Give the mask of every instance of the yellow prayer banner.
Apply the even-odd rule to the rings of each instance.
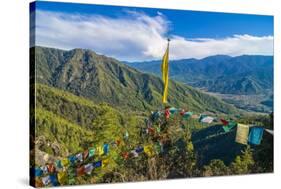
[[[145,145],[144,148],[144,153],[149,157],[153,156],[154,154],[153,148],[152,145]]]
[[[60,184],[61,184],[65,183],[67,179],[67,175],[66,172],[58,172],[57,177]]]
[[[96,149],[97,154],[100,156],[104,154],[103,147],[102,146],[98,146]]]
[[[165,53],[163,57],[161,68],[162,74],[162,78],[164,85],[163,96],[162,101],[163,103],[167,103],[168,89],[169,71],[169,44],[169,42]]]
[[[249,127],[248,125],[240,124],[238,124],[237,129],[235,142],[236,141],[237,143],[246,144],[248,143]]]
[[[61,160],[61,163],[63,167],[65,167],[69,166],[69,162],[68,158],[65,158]]]

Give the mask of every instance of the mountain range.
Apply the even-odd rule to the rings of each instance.
[[[163,85],[160,78],[151,74],[141,72],[115,59],[103,55],[99,55],[93,51],[81,49],[74,49],[68,51],[50,48],[40,47],[35,47],[31,49],[31,54],[35,52],[36,82],[70,92],[75,95],[84,97],[91,100],[96,103],[105,102],[117,108],[132,111],[151,111],[163,106],[161,102],[162,96]],[[197,112],[202,112],[206,111],[216,113],[238,113],[237,109],[233,106],[226,103],[213,96],[204,93],[190,86],[171,80],[169,84],[169,98],[168,96],[169,105],[185,108]]]
[[[215,92],[225,94],[251,95],[255,94],[272,94],[273,82],[273,56],[246,55],[234,57],[223,55],[215,55],[217,56],[212,56],[201,59],[193,59],[171,60],[170,63],[170,77],[175,80],[180,81],[198,88],[202,88],[210,92]],[[155,74],[160,76],[160,67],[161,63],[160,59],[155,61],[126,63],[128,65],[142,71]]]

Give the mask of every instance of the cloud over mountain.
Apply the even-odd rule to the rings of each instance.
[[[246,34],[230,36],[225,38],[188,38],[176,35],[170,35],[170,29],[172,24],[160,11],[156,16],[152,16],[139,12],[127,11],[125,15],[116,18],[100,15],[83,15],[75,13],[50,12],[39,10],[36,13],[36,23],[34,28],[36,29],[36,45],[66,49],[79,48],[85,48],[92,49],[99,53],[115,57],[121,60],[134,61],[141,61],[161,58],[164,52],[166,45],[166,40],[168,36],[172,39],[170,47],[170,55],[171,59],[191,58],[201,58],[218,54],[222,54],[235,56],[244,54],[273,55],[273,36],[263,36],[259,37]]]

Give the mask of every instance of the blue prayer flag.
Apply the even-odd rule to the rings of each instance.
[[[108,154],[109,150],[109,144],[104,144],[103,146],[103,150],[105,155]]]
[[[139,153],[143,152],[144,148],[142,147],[138,147],[134,150],[138,153]]]
[[[36,169],[35,167],[35,176],[38,177],[42,176],[43,174],[43,172],[41,168],[37,167]]]
[[[75,163],[77,159],[74,155],[72,155],[68,157],[69,160],[72,165],[75,164]]]
[[[96,161],[98,162],[94,162],[94,167],[97,168],[102,166],[102,161]]]
[[[250,131],[250,132],[249,136],[248,141],[250,144],[259,145],[261,142],[263,134],[264,128],[262,127],[252,127]]]
[[[59,184],[57,179],[57,175],[50,175],[50,179],[52,186],[58,186]]]

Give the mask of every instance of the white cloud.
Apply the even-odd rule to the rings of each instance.
[[[164,53],[166,45],[166,40],[169,29],[170,22],[165,17],[162,13],[158,12],[156,16],[152,17],[142,13],[128,11],[126,16],[116,18],[112,18],[100,15],[91,15],[69,14],[56,12],[38,11],[36,13],[36,45],[66,49],[81,48],[91,49],[99,53],[115,57],[121,60],[125,60],[129,61],[157,59],[161,58]],[[258,37],[245,34],[246,35],[236,35],[221,39],[195,38],[186,38],[179,36],[169,36],[172,40],[170,44],[170,59],[195,58],[201,58],[212,55],[221,54],[236,56],[237,55],[248,54],[273,55],[273,36],[268,36]]]

